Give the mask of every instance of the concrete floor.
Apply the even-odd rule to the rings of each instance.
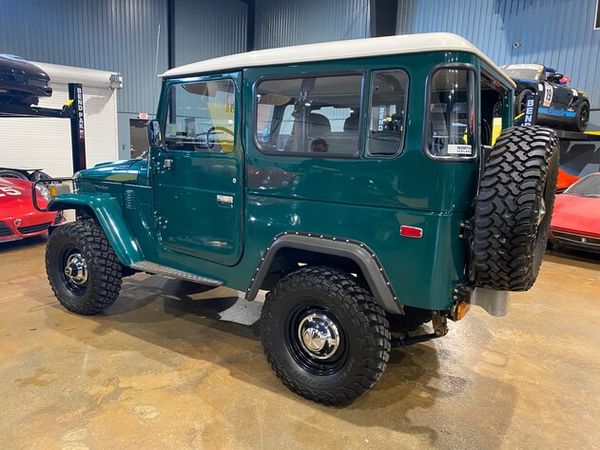
[[[140,275],[126,279],[120,300],[103,315],[89,318],[76,316],[63,310],[52,296],[43,270],[44,239],[1,246],[0,252],[0,448],[74,449],[167,448],[365,448],[595,448],[600,442],[600,258],[594,262],[552,255],[546,258],[538,282],[531,292],[513,295],[509,317],[493,318],[476,308],[459,324],[452,324],[447,338],[394,351],[385,375],[375,389],[345,409],[325,407],[300,399],[283,387],[265,362],[254,325],[262,303],[238,301],[236,293],[223,288],[202,292],[178,281]]]

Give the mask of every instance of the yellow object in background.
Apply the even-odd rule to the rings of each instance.
[[[493,119],[492,130],[492,134],[491,145],[495,145],[497,139],[500,135],[502,131],[502,118],[500,117],[494,117]]]

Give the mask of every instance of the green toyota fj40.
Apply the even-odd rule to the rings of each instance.
[[[260,289],[268,291],[260,319],[263,346],[268,360],[285,385],[302,396],[326,404],[347,403],[374,386],[385,369],[392,346],[445,335],[447,319],[459,320],[474,303],[494,315],[505,314],[509,291],[527,290],[534,284],[543,255],[554,198],[558,153],[553,131],[538,127],[511,128],[514,83],[484,54],[463,38],[452,34],[434,33],[327,43],[258,51],[212,59],[165,72],[156,121],[149,122],[150,149],[148,158],[100,164],[73,176],[74,192],[57,195],[48,203],[51,210],[75,209],[78,220],[53,228],[47,245],[46,262],[49,281],[59,302],[70,311],[86,315],[100,313],[118,299],[122,277],[141,271],[215,286],[224,285],[244,292],[247,300],[255,299]],[[419,325],[432,321],[433,333],[410,335]]]

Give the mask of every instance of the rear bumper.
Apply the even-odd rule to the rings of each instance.
[[[592,251],[600,252],[600,236],[591,236],[572,231],[560,230],[552,229],[548,238],[552,243]]]

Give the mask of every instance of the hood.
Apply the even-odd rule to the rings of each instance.
[[[556,196],[551,225],[552,229],[572,232],[582,234],[600,236],[600,197],[587,197],[569,194],[561,194]]]
[[[147,159],[134,159],[112,162],[106,162],[98,164],[92,168],[80,171],[75,175],[75,179],[99,182],[106,181],[120,183],[137,183],[139,174],[145,175],[147,168]]]
[[[31,195],[31,191],[32,183],[27,180],[12,178],[0,178],[0,211],[2,214],[17,215],[29,212],[34,210]],[[39,206],[43,208],[48,204],[38,193],[37,199]]]

